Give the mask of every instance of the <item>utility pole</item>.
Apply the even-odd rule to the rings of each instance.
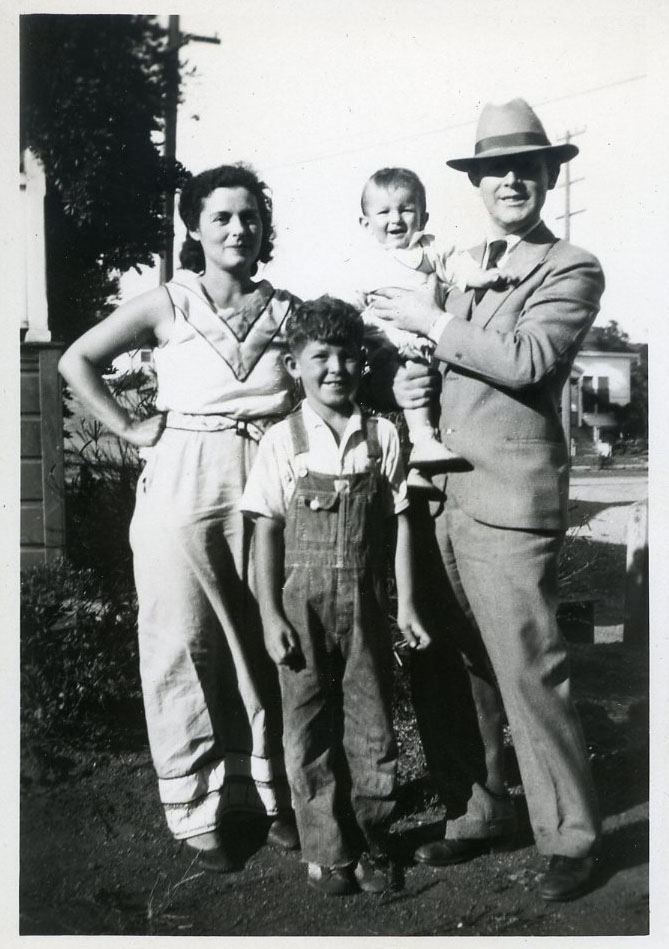
[[[583,177],[573,179],[571,176],[571,170],[570,163],[566,162],[563,167],[564,171],[564,178],[562,183],[558,187],[564,188],[565,196],[564,209],[564,213],[557,215],[557,219],[564,219],[564,240],[570,240],[570,219],[577,214],[582,213],[587,209],[583,208],[573,211],[571,209],[571,189],[572,185],[583,180]],[[557,141],[570,143],[572,138],[577,135],[583,134],[586,130],[585,128],[574,131],[569,130]]]
[[[557,215],[557,219],[564,219],[564,240],[570,240],[570,221],[573,216],[587,210],[584,208],[573,211],[571,207],[571,188],[574,183],[584,180],[583,177],[573,179],[571,175],[570,162],[565,162],[563,166],[564,176],[563,182],[558,186],[564,188],[564,214]],[[571,458],[571,377],[569,377],[564,384],[561,396],[561,412],[563,429]],[[574,131],[569,130],[557,141],[569,143],[573,137],[585,133],[585,128]]]
[[[166,159],[174,159],[176,155],[177,114],[179,97],[179,51],[182,46],[191,41],[220,44],[220,39],[216,34],[212,37],[180,32],[180,15],[170,15],[168,21],[168,40],[166,65],[167,77],[167,87],[165,111],[165,129],[163,154]],[[172,278],[173,270],[174,238],[174,192],[168,191],[165,195],[164,207],[168,227],[164,251],[161,256],[160,275],[161,284]]]

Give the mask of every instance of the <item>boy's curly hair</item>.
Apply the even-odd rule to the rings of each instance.
[[[316,299],[303,302],[287,320],[285,330],[288,348],[294,354],[298,353],[310,342],[320,342],[337,345],[349,345],[361,350],[363,343],[364,324],[361,316],[353,306],[343,300],[324,295]]]
[[[262,240],[257,260],[264,263],[271,259],[273,248],[272,201],[268,187],[257,175],[251,167],[242,163],[223,165],[206,170],[190,178],[182,188],[179,203],[179,214],[188,231],[197,230],[205,199],[217,188],[228,188],[243,187],[256,198],[262,229]],[[205,262],[201,244],[188,233],[179,255],[181,267],[200,273],[204,268]]]

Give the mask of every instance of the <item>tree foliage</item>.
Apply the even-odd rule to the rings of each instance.
[[[44,163],[46,175],[47,287],[51,330],[55,338],[68,342],[108,312],[118,287],[118,273],[143,264],[153,265],[153,255],[163,250],[168,223],[164,213],[164,194],[179,187],[184,172],[176,161],[164,159],[160,151],[170,66],[167,32],[153,17],[129,15],[82,15],[40,14],[21,17],[21,145],[30,147]]]
[[[634,346],[631,342],[628,334],[622,330],[617,321],[612,320],[605,326],[594,326],[587,335],[584,348],[590,348],[606,352],[627,352],[634,351]]]

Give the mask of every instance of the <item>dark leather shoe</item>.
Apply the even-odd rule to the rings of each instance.
[[[417,862],[433,866],[447,866],[465,862],[483,854],[489,853],[493,845],[493,841],[489,838],[476,839],[468,838],[460,838],[456,839],[446,839],[422,845],[415,851],[414,858]]]
[[[340,896],[351,895],[358,892],[358,886],[353,878],[351,866],[331,868],[309,863],[307,881],[309,886],[328,896]]]
[[[208,871],[219,873],[230,873],[241,869],[242,864],[239,859],[234,857],[231,853],[222,846],[211,849],[198,851],[198,864]]]
[[[300,848],[300,844],[298,832],[295,823],[289,820],[282,818],[275,818],[270,827],[267,838],[267,843],[271,846],[283,850],[296,850]]]
[[[553,855],[550,860],[549,867],[539,886],[538,893],[543,899],[551,901],[565,901],[574,899],[582,895],[590,888],[596,864],[595,857],[572,858],[565,856]]]

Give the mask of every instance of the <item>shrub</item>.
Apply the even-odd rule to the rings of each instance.
[[[89,416],[67,389],[65,393],[67,550],[71,562],[82,567],[93,567],[111,586],[132,584],[132,560],[128,535],[135,499],[135,487],[142,465],[138,452],[132,445],[108,431],[100,422]],[[145,418],[154,412],[156,388],[155,376],[151,370],[144,368],[107,377],[106,382],[113,395],[134,417]]]
[[[92,570],[77,568],[67,561],[61,560],[25,571],[21,579],[21,718],[24,738],[107,733],[126,702],[140,697],[136,633],[136,604],[134,592],[129,588],[111,591]]]

